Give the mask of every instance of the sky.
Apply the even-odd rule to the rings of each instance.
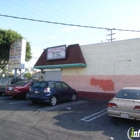
[[[140,0],[0,0],[0,15],[6,15],[19,17],[39,20],[69,24],[78,25],[97,27],[122,29],[127,30],[140,30]],[[5,30],[11,29],[19,33],[29,42],[30,42],[33,59],[26,63],[26,67],[33,67],[37,60],[40,56],[44,49],[51,47],[62,45],[67,45],[75,44],[84,45],[100,43],[104,43],[109,41],[110,37],[109,35],[111,32],[105,29],[91,28],[86,28],[74,26],[62,25],[43,22],[36,22],[34,21],[17,19],[8,17],[0,16],[0,28]],[[114,33],[113,38],[115,38],[113,41],[123,40],[136,38],[140,38],[140,32],[120,31],[114,30],[113,33]]]

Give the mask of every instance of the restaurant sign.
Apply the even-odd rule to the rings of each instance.
[[[19,40],[18,40],[12,43],[10,47],[9,62],[8,66],[10,70],[11,69],[24,69],[25,61],[26,44],[26,40],[25,39],[21,39]]]
[[[51,60],[64,59],[66,58],[66,45],[62,45],[60,46],[52,47],[47,49],[47,60]]]

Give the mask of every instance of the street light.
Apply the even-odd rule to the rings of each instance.
[[[119,61],[114,61],[114,93],[115,91],[115,81],[116,83],[115,74],[115,64],[118,62],[123,62],[128,61],[128,62],[132,60],[121,60]]]

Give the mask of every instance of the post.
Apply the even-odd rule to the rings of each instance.
[[[15,69],[14,78],[16,78],[17,74],[17,69]]]

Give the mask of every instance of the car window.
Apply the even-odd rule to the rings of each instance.
[[[18,82],[17,82],[13,85],[19,86],[23,86],[27,84],[28,83],[30,82],[26,81],[20,81]]]
[[[48,86],[48,83],[46,82],[33,82],[32,85],[32,87],[39,87],[44,88]]]
[[[119,91],[117,95],[114,97],[118,98],[131,99],[140,100],[140,90],[125,90],[127,89]]]
[[[10,82],[10,78],[6,77],[3,77],[1,80],[1,84],[9,84]]]
[[[19,78],[12,78],[11,80],[11,84],[17,83],[18,82],[23,80]]]
[[[54,88],[55,87],[54,83],[50,85],[50,88]]]
[[[62,87],[65,89],[69,89],[69,86],[67,84],[63,83],[62,82]]]
[[[55,87],[58,89],[62,89],[62,87],[61,83],[55,83]]]

